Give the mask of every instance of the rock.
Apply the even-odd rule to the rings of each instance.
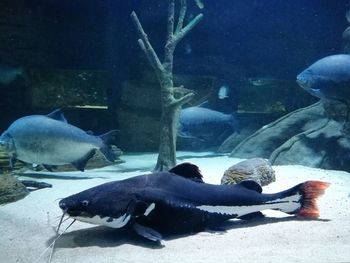
[[[112,144],[112,149],[115,154],[117,158],[114,162],[110,162],[106,160],[104,156],[100,151],[96,151],[96,154],[88,161],[86,166],[85,169],[94,169],[117,164],[124,163],[124,161],[118,158],[124,153],[119,149],[119,148],[113,145]],[[75,167],[74,167],[70,164],[66,164],[68,165],[61,165],[54,169],[54,171],[60,172],[65,171],[77,171]],[[38,166],[38,169],[44,169],[40,166]]]
[[[5,172],[12,172],[17,171],[25,167],[25,164],[21,162],[15,162],[13,168],[11,168],[9,163],[10,157],[1,147],[0,152],[0,172],[4,173]]]
[[[23,180],[19,181],[29,190],[32,191],[40,189],[48,188],[52,188],[52,185],[45,182],[41,182],[34,180]]]
[[[275,165],[288,165],[295,164],[324,169],[333,169],[350,171],[350,139],[342,134],[343,124],[340,123],[333,120],[329,120],[319,129],[307,131],[291,138],[275,150],[271,155],[269,161]]]
[[[332,169],[350,171],[350,134],[348,114],[348,106],[344,103],[332,100],[328,100],[322,99],[320,103],[325,113],[323,118],[318,119],[319,125],[309,126],[308,129],[292,137],[274,150],[271,155],[269,161],[275,165],[282,165],[295,164],[324,169]]]
[[[267,185],[275,180],[275,173],[270,164],[267,160],[260,158],[253,158],[241,162],[234,165],[229,168],[225,171],[223,176],[221,180],[221,184],[226,184],[226,185],[239,183],[244,180],[253,180],[263,186]]]
[[[0,205],[12,202],[19,200],[23,198],[27,195],[29,194],[29,192],[23,184],[13,176],[8,174],[1,174],[0,177]]]
[[[317,168],[350,171],[350,124],[347,104],[338,101],[322,99],[319,102],[305,108],[299,109],[263,127],[252,135],[248,137],[235,147],[231,153],[231,157],[248,158],[258,157],[269,158],[271,165],[303,165]]]
[[[325,117],[324,111],[321,103],[317,103],[308,107],[294,111],[269,124],[264,126],[256,132],[244,140],[233,149],[230,155],[231,157],[244,158],[249,158],[260,157],[268,159],[274,150],[292,137],[304,131],[306,131],[313,127],[322,126],[322,123]]]
[[[124,163],[124,161],[119,158],[123,153],[117,146],[112,145],[112,150],[116,156],[116,160],[112,163],[106,160],[103,154],[99,151],[97,151],[95,155],[91,158],[87,164],[86,169],[92,169],[99,168],[103,167],[117,164]]]

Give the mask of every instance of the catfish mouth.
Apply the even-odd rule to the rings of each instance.
[[[92,214],[86,211],[87,210],[80,209],[78,209],[82,207],[79,207],[73,203],[70,204],[70,202],[63,200],[62,199],[59,203],[59,207],[62,209],[63,213],[71,217],[83,217],[90,218],[96,216]]]
[[[85,211],[73,210],[68,210],[66,211],[62,211],[65,213],[69,216],[74,218],[76,217],[87,218],[91,218],[95,216],[95,215],[89,213]]]

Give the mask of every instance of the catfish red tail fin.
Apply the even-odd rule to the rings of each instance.
[[[317,201],[318,197],[320,197],[328,187],[329,183],[324,182],[320,181],[307,181],[300,185],[300,190],[299,190],[302,195],[301,205],[302,205],[300,209],[298,210],[297,215],[306,218],[316,218],[319,216],[319,212],[316,201]]]

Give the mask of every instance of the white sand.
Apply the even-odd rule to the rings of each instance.
[[[161,247],[154,246],[138,237],[113,229],[77,222],[56,242],[55,249],[51,262],[116,262],[120,263],[127,262],[231,262],[350,262],[350,174],[345,172],[320,170],[299,166],[276,166],[275,170],[278,178],[276,182],[264,188],[264,192],[275,192],[283,190],[303,181],[316,179],[332,183],[325,194],[319,201],[321,215],[319,220],[305,221],[289,217],[282,213],[266,211],[267,218],[246,223],[235,221],[226,225],[228,229],[225,233],[212,233],[206,232],[164,240]],[[38,179],[52,184],[54,188],[40,190],[33,192],[23,200],[0,207],[0,262],[47,262],[49,255],[49,249],[40,257],[55,236],[54,228],[58,223],[58,218],[61,214],[58,204],[58,199],[110,180],[118,180],[143,173],[154,165],[156,156],[152,154],[146,155],[124,156],[125,164],[87,172],[61,173],[62,176],[86,176],[92,179],[63,179],[59,177],[48,177]],[[206,182],[219,183],[224,170],[240,160],[225,157],[203,158],[193,158],[182,152],[183,160],[190,161],[200,166]],[[66,228],[71,220],[67,220],[61,229]],[[134,171],[138,169],[145,171]]]

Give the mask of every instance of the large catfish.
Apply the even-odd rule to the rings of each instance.
[[[160,242],[163,234],[176,233],[191,233],[200,231],[208,227],[213,227],[227,220],[256,214],[260,211],[268,209],[278,210],[290,214],[294,214],[307,218],[316,218],[319,214],[316,204],[316,200],[329,185],[319,181],[308,181],[297,185],[287,190],[272,194],[263,194],[261,186],[253,181],[244,181],[235,185],[216,185],[204,183],[198,167],[189,163],[183,163],[173,168],[168,172],[158,172],[134,177],[126,180],[109,182],[86,190],[63,199],[58,203],[64,214],[81,221],[115,228],[130,227],[140,235],[150,240]]]

